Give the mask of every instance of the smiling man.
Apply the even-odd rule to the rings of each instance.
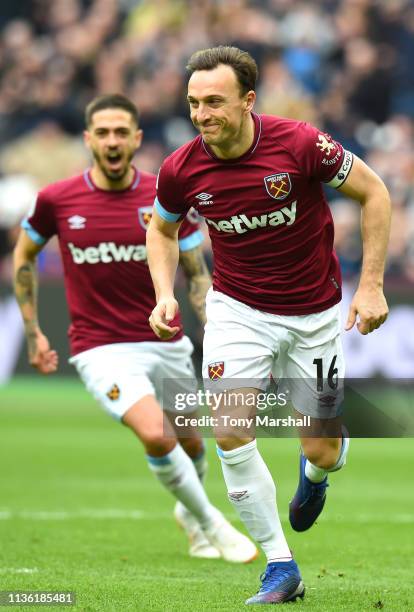
[[[178,259],[177,235],[189,207],[195,207],[208,223],[214,257],[213,287],[207,297],[207,322],[204,342],[203,375],[209,389],[229,391],[240,399],[230,408],[239,415],[246,406],[246,397],[265,389],[270,376],[288,379],[293,406],[300,414],[337,425],[340,408],[344,364],[340,336],[341,272],[333,246],[333,220],[321,186],[324,182],[361,203],[364,256],[360,282],[350,308],[347,329],[356,324],[361,334],[371,333],[385,321],[388,310],[383,291],[383,274],[390,222],[390,200],[383,182],[366,164],[318,129],[304,122],[253,113],[258,68],[250,54],[234,47],[218,47],[197,52],[189,60],[188,100],[191,118],[200,135],[171,154],[164,162],[159,173],[156,206],[147,236],[148,259],[158,302],[150,318],[151,327],[160,338],[172,338],[177,331],[171,323],[179,308],[174,297],[174,277]],[[284,536],[277,510],[275,484],[258,450],[253,431],[217,431],[218,451],[230,499],[251,535],[260,543],[268,561],[259,592],[245,603],[249,604],[283,603],[305,595],[301,576]],[[338,427],[328,438],[303,434],[301,442],[299,486],[289,508],[290,525],[299,532],[312,527],[325,505],[328,472],[339,470],[345,463],[349,442]]]
[[[195,428],[188,431],[180,444],[164,418],[159,400],[163,397],[163,379],[181,379],[185,388],[193,386],[192,343],[183,333],[179,316],[173,321],[177,333],[171,342],[161,343],[148,326],[147,319],[156,301],[147,264],[145,242],[146,230],[152,213],[156,176],[138,170],[131,162],[142,141],[136,106],[122,95],[104,95],[92,101],[86,109],[85,143],[93,155],[93,166],[81,175],[48,186],[39,193],[34,209],[24,223],[15,251],[15,292],[24,320],[30,364],[42,374],[55,373],[59,358],[39,326],[37,308],[35,263],[37,255],[51,237],[57,234],[63,261],[66,292],[71,323],[69,333],[72,363],[88,389],[108,413],[129,427],[144,444],[149,467],[162,484],[176,498],[175,517],[190,539],[190,556],[209,558],[221,557],[232,562],[247,562],[256,556],[256,547],[247,537],[237,531],[210,502],[202,485],[206,464],[203,442]],[[200,248],[202,236],[197,224],[186,218],[180,232],[180,261],[189,282],[189,300],[204,323],[204,300],[210,279]]]

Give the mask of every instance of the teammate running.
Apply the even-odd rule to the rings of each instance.
[[[179,444],[173,430],[164,432],[164,421],[160,401],[164,379],[188,379],[190,385],[194,378],[191,356],[193,348],[189,339],[183,335],[180,318],[176,317],[173,323],[177,333],[171,342],[161,343],[149,328],[147,321],[155,300],[147,264],[145,238],[155,193],[155,176],[135,169],[131,161],[142,140],[137,110],[130,100],[120,95],[106,95],[93,100],[86,109],[85,143],[93,155],[93,166],[82,175],[50,185],[39,193],[34,210],[24,223],[15,251],[15,293],[23,315],[30,362],[42,374],[56,372],[59,358],[40,329],[37,312],[35,260],[38,254],[51,237],[57,234],[63,261],[65,285],[71,323],[69,335],[73,363],[87,388],[108,412],[133,430],[145,447],[149,467],[177,500],[175,516],[190,538],[190,555],[207,558],[221,557],[232,562],[247,562],[256,556],[257,550],[251,541],[233,528],[210,502],[202,484],[207,465],[202,440],[195,430]],[[203,237],[196,223],[187,218],[179,232],[180,260],[189,281],[189,296],[200,318],[204,319],[204,299],[210,280],[199,246]]]

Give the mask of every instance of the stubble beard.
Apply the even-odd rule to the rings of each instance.
[[[218,124],[219,126],[219,130],[217,134],[205,133],[202,132],[202,127],[196,127],[200,133],[205,143],[211,146],[219,146],[225,139],[225,133],[223,136],[223,131],[226,131],[222,124]]]
[[[108,180],[113,183],[121,182],[125,177],[129,170],[131,162],[133,158],[133,154],[128,155],[125,161],[125,165],[118,171],[111,172],[105,165],[103,158],[95,151],[93,151],[93,156],[95,161],[99,167],[101,171]]]
[[[240,137],[242,130],[242,121],[238,126],[226,124],[224,126],[220,124],[220,132],[216,135],[211,135],[211,139],[207,133],[207,137],[202,134],[203,139],[207,145],[219,148],[226,148],[233,145]]]

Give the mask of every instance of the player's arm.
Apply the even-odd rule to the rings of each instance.
[[[201,246],[199,246],[187,251],[180,251],[179,262],[185,274],[188,284],[188,294],[190,302],[199,319],[203,325],[206,323],[205,304],[207,292],[211,284],[211,279],[203,253]]]
[[[56,371],[58,364],[58,357],[56,351],[50,349],[48,340],[41,331],[38,321],[37,296],[37,279],[36,262],[37,256],[43,247],[32,240],[25,231],[21,230],[14,252],[14,292],[23,317],[25,333],[28,349],[28,355],[30,364],[43,374],[48,374]]]
[[[367,166],[362,160],[355,156],[353,166],[346,180],[338,189],[347,196],[360,202],[361,208],[361,228],[363,247],[363,260],[359,285],[350,306],[346,329],[352,329],[359,315],[357,327],[361,334],[367,334],[378,328],[386,320],[388,313],[388,308],[383,291],[384,270],[390,230],[391,208],[390,196],[383,182],[374,171]]]
[[[165,220],[159,215],[154,207],[152,217],[147,232],[147,255],[149,268],[154,286],[157,303],[149,319],[151,327],[156,335],[162,340],[171,338],[179,331],[179,327],[172,327],[168,324],[174,319],[178,311],[178,303],[174,296],[174,282],[179,259],[178,232],[181,222],[170,222]]]

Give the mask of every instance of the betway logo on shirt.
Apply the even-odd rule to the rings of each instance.
[[[117,245],[113,242],[102,242],[94,247],[88,247],[84,249],[77,247],[72,243],[67,243],[75,264],[82,264],[86,263],[91,264],[103,263],[120,262],[141,261],[146,260],[146,247],[143,245]]]
[[[207,223],[213,226],[216,230],[228,233],[236,233],[241,234],[253,230],[270,226],[276,226],[282,224],[290,225],[294,223],[296,218],[296,210],[297,200],[291,203],[290,207],[286,206],[276,211],[258,216],[249,217],[245,214],[235,215],[229,219],[225,219],[218,221],[214,221],[210,219],[205,219]]]

